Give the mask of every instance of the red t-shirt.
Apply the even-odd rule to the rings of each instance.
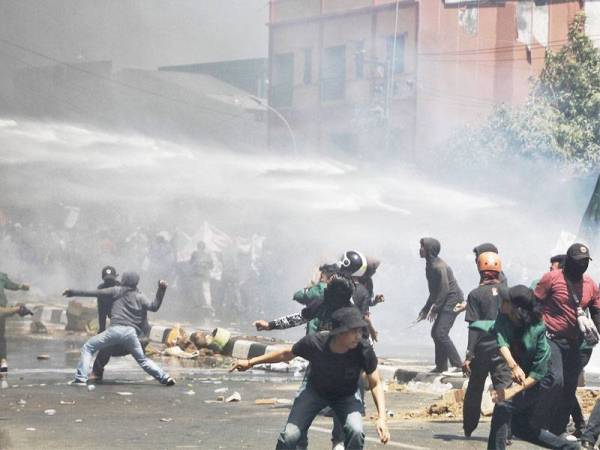
[[[540,279],[534,291],[535,297],[542,302],[544,319],[547,329],[552,333],[571,339],[577,339],[578,333],[576,307],[574,301],[570,298],[566,281],[562,270],[555,270],[547,273]],[[572,283],[575,293],[580,298],[580,305],[583,310],[589,307],[600,310],[600,294],[598,286],[589,276],[584,275],[583,282]]]

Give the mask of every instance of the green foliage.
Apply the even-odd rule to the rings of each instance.
[[[499,160],[516,156],[524,156],[530,158],[548,158],[563,162],[573,163],[587,170],[596,169],[600,156],[600,53],[584,32],[585,14],[577,15],[569,28],[567,43],[555,53],[548,49],[545,58],[545,66],[524,105],[517,107],[502,105],[496,108],[482,127],[466,129],[453,139],[451,145],[454,152],[478,150],[483,158]]]

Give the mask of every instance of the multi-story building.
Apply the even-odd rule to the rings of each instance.
[[[271,2],[269,51],[270,63],[270,103],[289,120],[300,147],[336,147],[347,152],[353,152],[368,146],[381,153],[387,148],[412,148],[415,124],[415,87],[418,10],[416,1],[366,0],[280,0]],[[285,144],[285,130],[273,115],[270,121],[272,140],[278,144]]]
[[[269,66],[269,98],[272,106],[285,116],[299,143],[309,148],[338,148],[347,152],[393,153],[409,158],[417,151],[437,145],[465,123],[481,120],[499,103],[518,104],[526,100],[532,81],[542,70],[546,50],[560,48],[566,41],[568,25],[583,7],[590,16],[588,28],[600,29],[600,2],[577,0],[548,1],[531,0],[272,0],[270,13]],[[283,145],[291,140],[283,121],[272,115],[269,122],[271,138],[274,145]]]

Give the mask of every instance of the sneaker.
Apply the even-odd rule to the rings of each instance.
[[[176,384],[176,380],[169,376],[164,384],[164,385],[168,387],[173,386]]]
[[[440,374],[447,370],[445,369],[437,368],[437,367],[428,372],[428,373],[433,374]]]
[[[73,386],[83,387],[87,386],[87,382],[76,379],[72,380],[73,381],[68,382],[68,385]]]
[[[3,358],[0,362],[0,373],[7,373],[8,371],[7,361],[4,359]]]
[[[463,373],[462,368],[458,367],[452,367],[452,368],[446,371],[442,372],[442,376],[443,375],[447,377],[464,377]]]
[[[567,433],[562,433],[560,436],[560,438],[564,439],[570,442],[576,442],[578,441],[577,437],[574,436]]]
[[[335,442],[333,443],[332,444],[332,450],[345,450],[344,442]]]

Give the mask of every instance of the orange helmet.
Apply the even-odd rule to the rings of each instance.
[[[477,266],[479,272],[488,271],[498,272],[498,273],[502,271],[502,263],[499,255],[493,252],[485,252],[480,254],[477,260]]]

